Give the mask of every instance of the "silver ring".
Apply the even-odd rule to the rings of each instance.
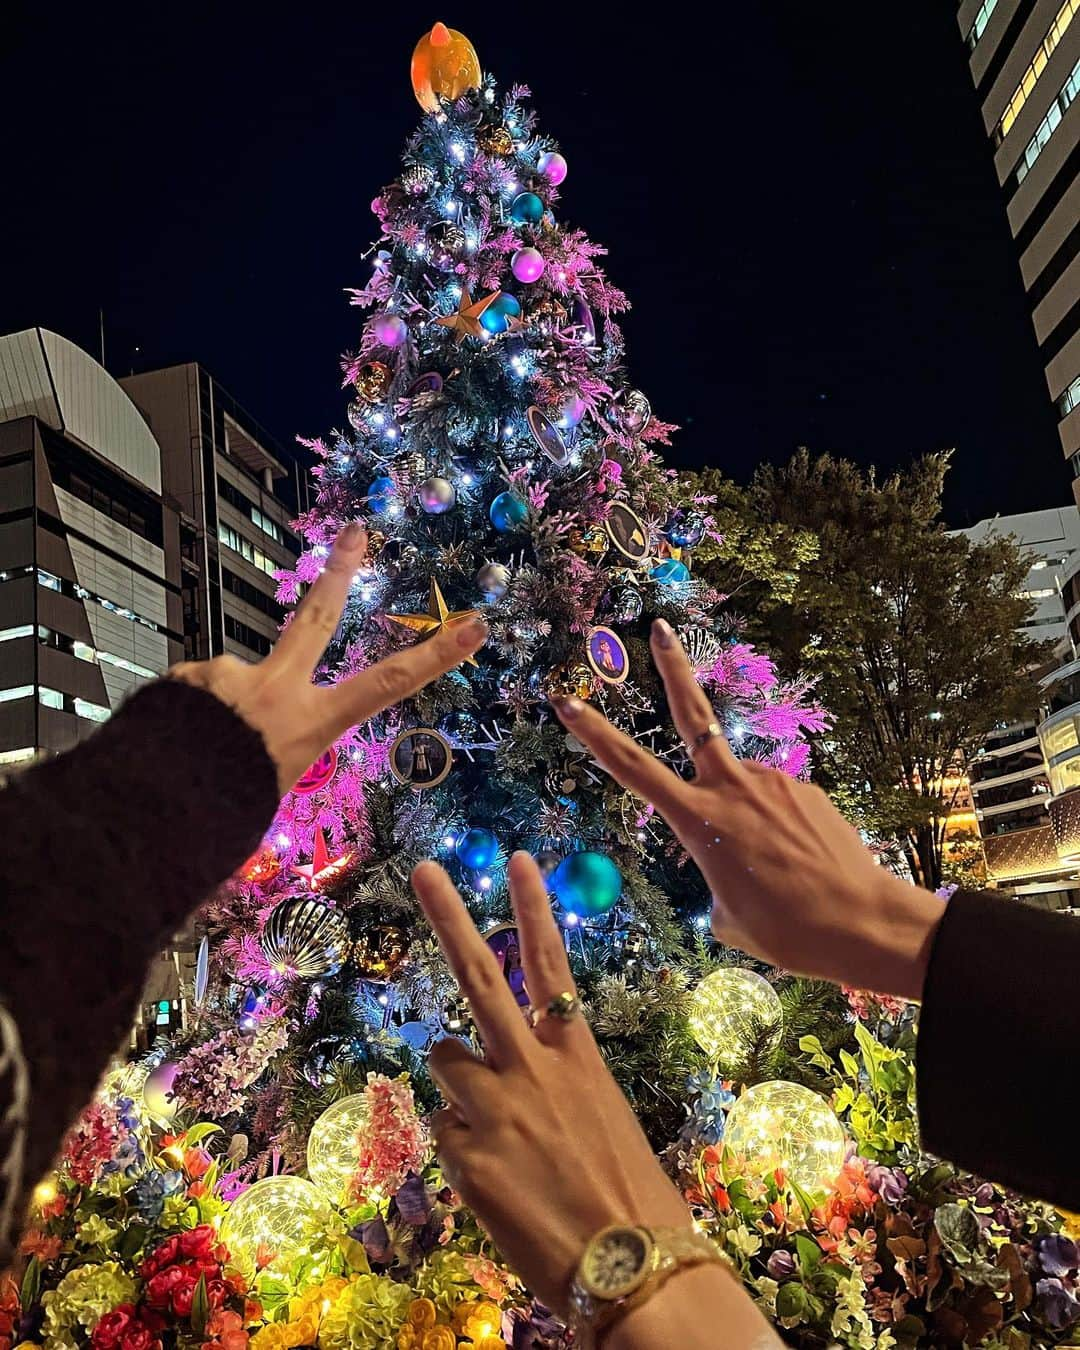
[[[545,1015],[564,1022],[569,1022],[581,1014],[582,1009],[581,1000],[575,995],[568,992],[563,992],[551,1000],[546,1007]]]
[[[697,752],[712,739],[724,739],[724,733],[719,723],[714,721],[707,725],[706,730],[696,736],[686,748],[692,760]]]

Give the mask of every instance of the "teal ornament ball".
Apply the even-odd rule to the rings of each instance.
[[[542,200],[537,194],[530,192],[523,192],[514,198],[510,211],[511,219],[518,224],[534,225],[539,223],[543,217],[544,207]]]
[[[492,830],[480,827],[475,827],[469,829],[459,840],[456,847],[456,855],[463,865],[473,871],[479,871],[491,866],[496,862],[499,850],[498,839]]]
[[[526,501],[515,492],[506,491],[499,494],[492,502],[489,509],[489,515],[492,523],[497,530],[504,533],[514,532],[527,520],[528,510]]]
[[[480,316],[480,324],[489,334],[498,335],[506,332],[510,324],[510,320],[521,316],[521,305],[513,295],[502,292],[487,307]]]
[[[651,579],[662,585],[677,585],[686,582],[690,575],[689,570],[684,563],[676,559],[669,558],[663,560],[651,569],[649,574]]]
[[[579,851],[564,858],[555,869],[548,880],[549,888],[564,909],[580,917],[596,917],[609,911],[618,901],[622,893],[623,881],[619,869],[609,857],[597,851]]]

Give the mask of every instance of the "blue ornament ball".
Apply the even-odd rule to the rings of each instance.
[[[456,855],[464,866],[474,871],[479,871],[491,866],[496,862],[499,850],[498,839],[492,830],[480,827],[474,827],[466,831],[457,842]]]
[[[396,488],[393,478],[384,475],[373,480],[368,489],[368,504],[372,512],[377,515],[384,515],[388,513],[396,498]]]
[[[596,917],[609,911],[618,901],[622,893],[623,881],[619,869],[609,857],[597,851],[581,851],[569,855],[562,860],[548,879],[548,885],[563,909],[580,917]]]
[[[542,200],[537,194],[530,192],[523,192],[514,198],[510,211],[511,218],[515,223],[534,225],[539,223],[543,217],[544,207]]]
[[[651,569],[649,575],[653,580],[662,585],[677,585],[686,582],[690,575],[689,570],[684,563],[676,559],[669,558],[663,560]]]
[[[528,513],[527,503],[522,497],[512,491],[505,491],[497,495],[489,507],[489,515],[492,523],[497,530],[504,533],[514,532],[526,521]]]
[[[705,518],[700,513],[692,510],[678,509],[671,514],[664,528],[664,533],[669,542],[676,547],[696,547],[704,537],[706,526]]]
[[[507,331],[511,319],[521,316],[521,305],[515,297],[503,292],[484,310],[480,317],[481,326],[490,334],[497,335]]]

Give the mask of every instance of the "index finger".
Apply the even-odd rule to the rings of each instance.
[[[497,1069],[523,1061],[533,1048],[531,1034],[493,953],[479,933],[461,898],[444,869],[436,863],[429,861],[419,864],[412,874],[413,887],[450,967],[471,1007],[472,1014],[490,1059]]]
[[[304,669],[309,675],[318,663],[342,616],[350,588],[357,571],[366,556],[367,534],[362,526],[355,522],[346,526],[337,537],[322,573],[312,585],[295,611],[291,621],[278,640],[266,661],[278,665],[288,663]]]

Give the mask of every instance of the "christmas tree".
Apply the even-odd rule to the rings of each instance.
[[[203,914],[189,1029],[140,1063],[118,1069],[70,1139],[58,1177],[41,1191],[23,1290],[5,1290],[13,1341],[145,1350],[164,1342],[254,1349],[561,1345],[562,1332],[511,1278],[479,1228],[443,1185],[422,1118],[437,1102],[423,1059],[434,1039],[471,1034],[470,1015],[420,918],[407,878],[415,862],[434,855],[454,874],[524,1010],[527,1005],[504,870],[513,849],[532,851],[545,873],[592,1023],[609,1063],[700,1216],[793,1344],[1051,1343],[1080,1313],[1072,1288],[1078,1262],[1061,1217],[919,1155],[913,1109],[911,1009],[763,969],[710,943],[704,883],[651,807],[614,786],[551,715],[549,698],[574,692],[673,764],[683,765],[645,639],[655,616],[675,626],[736,752],[796,775],[808,772],[805,734],[826,724],[804,681],[782,681],[770,660],[740,639],[738,616],[693,573],[693,549],[715,529],[708,500],[689,497],[657,453],[672,431],[628,379],[618,317],[628,302],[599,266],[605,251],[563,220],[567,160],[537,125],[523,86],[500,92],[463,36],[439,25],[417,46],[411,75],[425,117],[406,145],[400,175],[372,204],[380,226],[366,283],[350,295],[362,312],[356,350],[344,358],[348,429],[314,441],[319,504],[300,524],[308,546],[279,593],[294,603],[345,522],[364,521],[372,548],[322,672],[336,680],[479,610],[492,637],[472,662],[336,744],[288,794],[262,848]],[[774,1121],[767,1149],[757,1126]]]

